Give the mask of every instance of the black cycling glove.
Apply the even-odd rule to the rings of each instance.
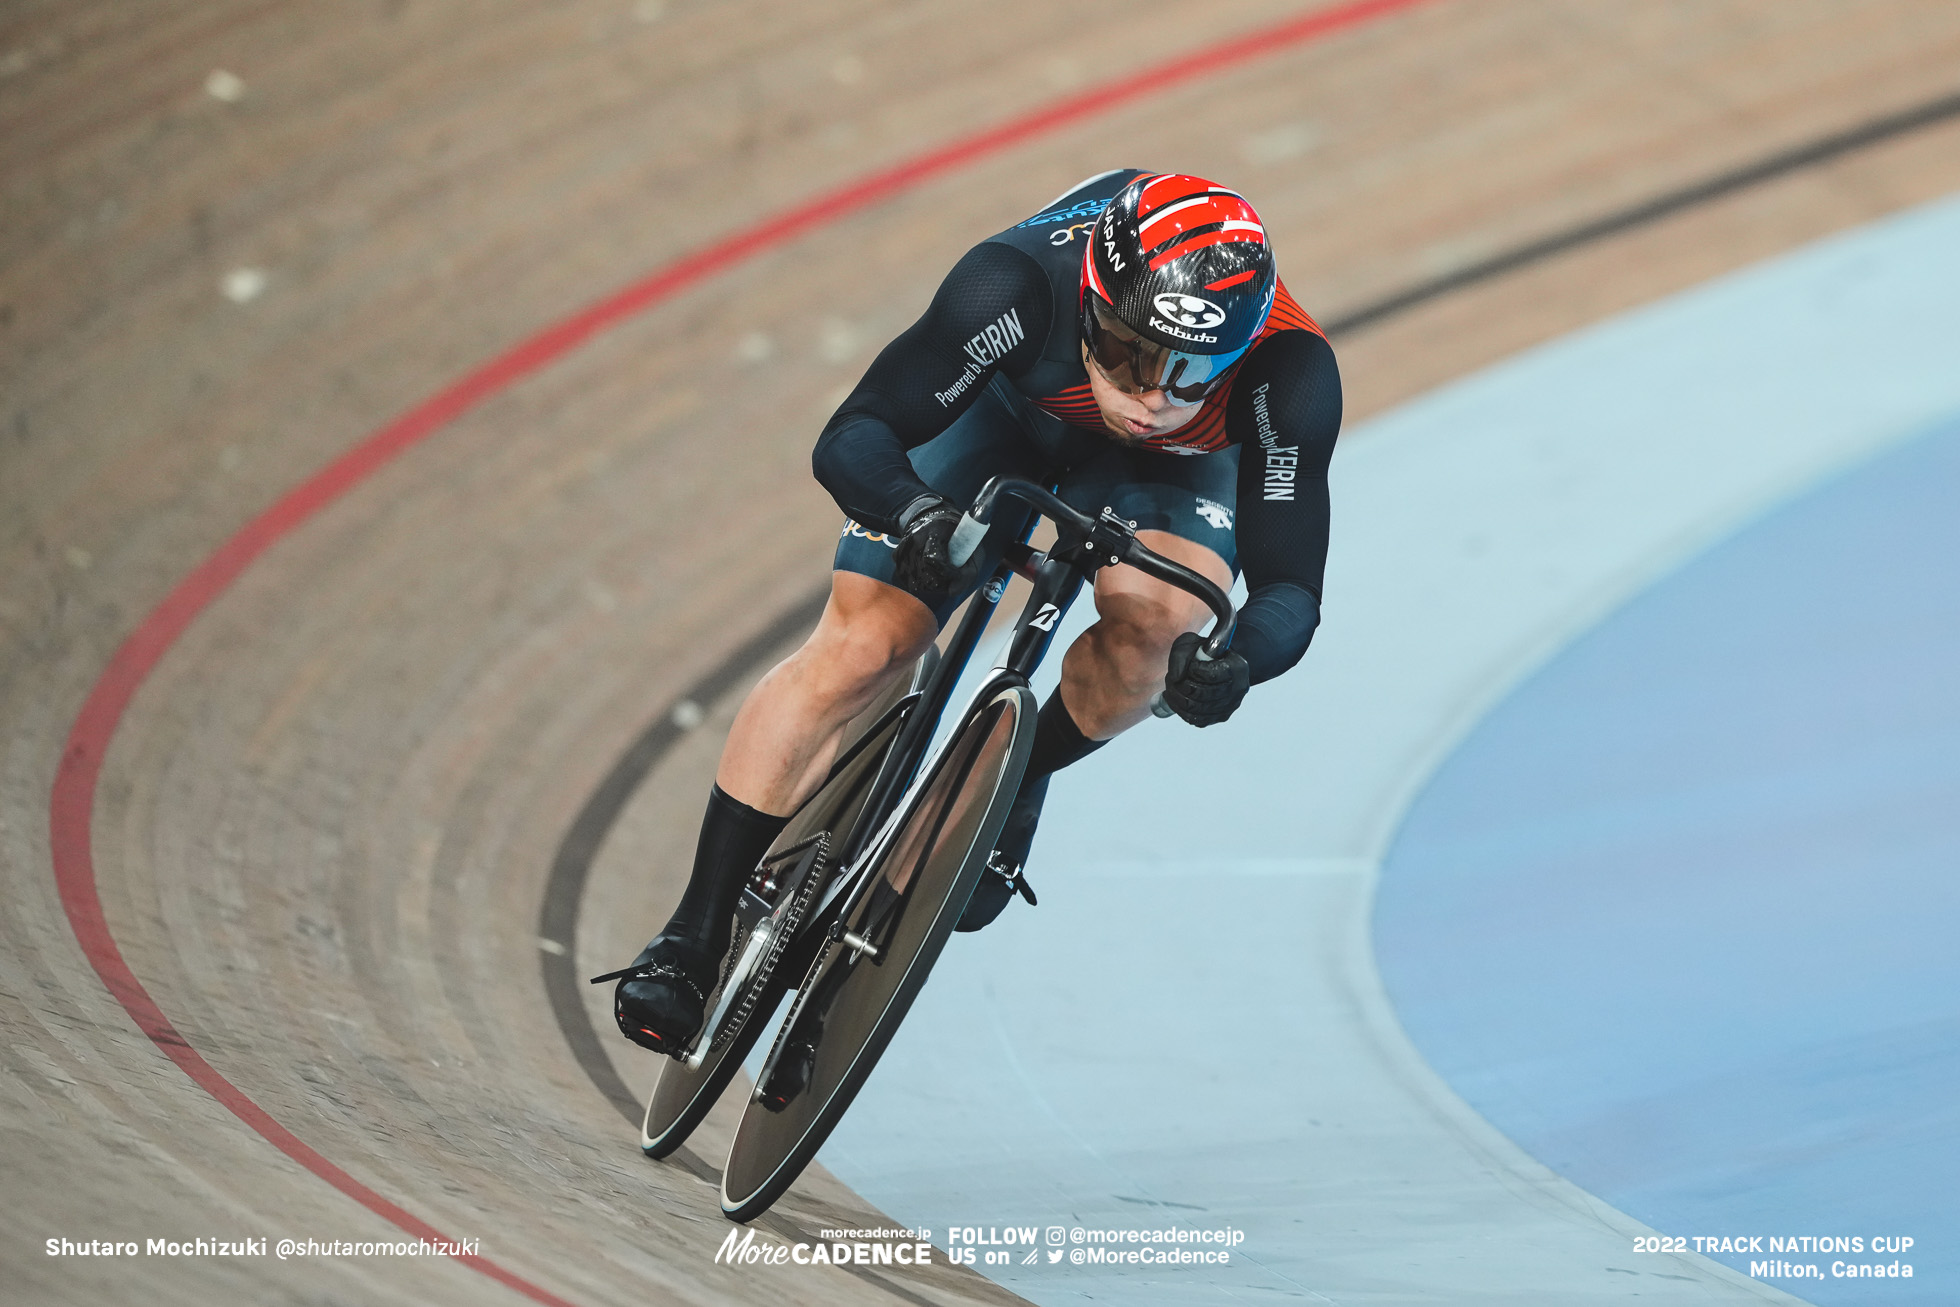
[[[1192,725],[1202,727],[1226,721],[1243,700],[1250,685],[1250,668],[1243,655],[1229,649],[1215,659],[1201,660],[1196,656],[1204,640],[1198,633],[1185,632],[1174,641],[1170,654],[1164,700],[1177,714]]]
[[[949,551],[950,538],[963,515],[946,500],[936,497],[919,500],[905,510],[900,519],[902,535],[894,556],[894,583],[933,607],[962,592],[976,582],[980,565],[978,551],[961,566],[953,565]]]

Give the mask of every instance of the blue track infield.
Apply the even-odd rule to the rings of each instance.
[[[1493,1124],[1561,1174],[1659,1230],[1683,1236],[1762,1236],[1762,1251],[1717,1257],[1747,1272],[1752,1262],[1814,1267],[1825,1278],[1772,1281],[1819,1303],[1955,1303],[1960,1289],[1960,946],[1960,420],[1767,517],[1637,599],[1561,654],[1480,723],[1415,804],[1384,866],[1377,908],[1378,962],[1402,1023],[1437,1070]],[[1864,1252],[1775,1252],[1767,1236],[1860,1237]],[[1833,1264],[1912,1264],[1912,1281],[1835,1279]]]

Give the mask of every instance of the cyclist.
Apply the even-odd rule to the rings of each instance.
[[[1224,722],[1253,685],[1283,673],[1301,658],[1318,623],[1329,519],[1326,472],[1342,416],[1338,368],[1322,332],[1280,284],[1262,222],[1242,195],[1201,178],[1128,169],[1088,179],[1030,218],[972,248],[949,272],[924,315],[884,349],[820,434],[812,460],[816,476],[848,516],[836,552],[830,600],[813,635],[755,687],[735,719],[706,809],[691,879],[673,916],[616,987],[615,1014],[625,1036],[656,1051],[678,1051],[698,1029],[728,941],[741,884],[799,804],[822,783],[850,721],[919,656],[998,556],[998,540],[1018,525],[997,523],[979,557],[955,568],[947,547],[963,506],[997,473],[1042,481],[1091,516],[1108,507],[1135,524],[1143,544],[1227,587],[1242,567],[1249,587],[1232,650],[1213,662],[1194,658],[1208,611],[1195,598],[1126,567],[1104,568],[1093,582],[1098,619],[1065,653],[1060,688],[1041,708],[1026,778],[960,929],[985,926],[1017,890],[1033,901],[1022,874],[1050,777],[1148,715],[1156,693],[1194,726]]]

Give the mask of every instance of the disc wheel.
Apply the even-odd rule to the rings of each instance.
[[[722,1206],[732,1220],[747,1221],[763,1212],[794,1182],[841,1118],[899,1026],[961,914],[1004,822],[1031,748],[1035,700],[1025,687],[1002,687],[972,714],[936,766],[872,873],[865,891],[855,894],[799,986],[798,1001],[778,1034],[761,1086],[750,1099],[724,1166]]]
[[[739,995],[722,1030],[703,1035],[714,1042],[698,1067],[691,1068],[681,1058],[667,1058],[651,1095],[643,1119],[640,1144],[645,1155],[661,1159],[677,1149],[713,1106],[741,1066],[791,985],[807,968],[818,940],[806,936],[790,939],[775,967],[748,978],[749,994]],[[766,864],[799,845],[825,834],[831,852],[843,847],[860,816],[878,769],[905,719],[890,710],[928,675],[937,658],[935,649],[924,658],[909,681],[902,677],[857,720],[865,727],[820,789],[795,813],[761,860]],[[823,879],[834,870],[827,857],[814,874]],[[807,887],[811,903],[821,898],[822,884]],[[708,1012],[716,1010],[720,987],[709,995]],[[744,943],[739,931],[730,951],[738,951]]]

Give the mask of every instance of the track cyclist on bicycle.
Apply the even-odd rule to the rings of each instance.
[[[823,430],[813,456],[815,475],[848,515],[836,552],[830,600],[813,635],[756,686],[736,716],[707,806],[690,881],[672,918],[618,982],[614,1013],[627,1038],[661,1052],[682,1050],[698,1029],[729,938],[740,887],[800,803],[822,783],[851,720],[920,655],[1019,529],[998,522],[979,556],[956,568],[947,545],[961,512],[989,477],[1008,473],[1055,486],[1062,499],[1093,516],[1106,507],[1135,524],[1140,542],[1226,587],[1242,567],[1250,589],[1230,652],[1210,662],[1195,657],[1207,611],[1195,598],[1127,567],[1103,568],[1094,579],[1097,620],[1066,652],[1059,691],[1040,708],[1029,767],[994,855],[959,924],[968,931],[988,924],[1018,889],[1032,900],[1021,877],[1051,775],[1146,717],[1158,691],[1179,716],[1199,727],[1226,721],[1252,686],[1285,672],[1301,658],[1316,627],[1330,521],[1326,473],[1342,415],[1338,367],[1322,332],[1280,284],[1262,222],[1240,194],[1197,177],[1127,169],[1090,178],[1029,219],[973,247],[949,272],[924,315],[885,348]]]

